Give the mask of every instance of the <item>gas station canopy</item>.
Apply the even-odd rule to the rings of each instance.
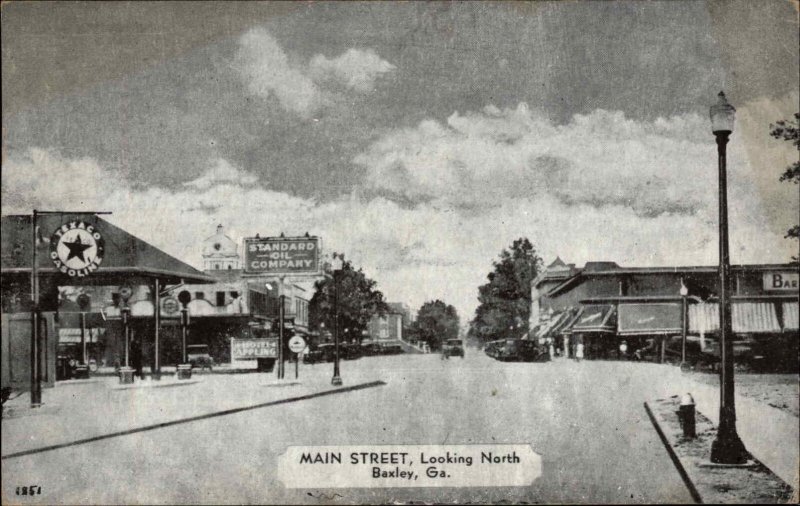
[[[156,278],[164,284],[191,283],[198,284],[215,283],[215,279],[190,266],[94,214],[73,214],[59,215],[50,214],[37,216],[36,251],[39,278],[61,285],[115,285],[140,279],[143,283]],[[31,229],[32,215],[10,215],[1,217],[2,235],[2,259],[0,263],[0,272],[4,278],[29,278],[31,274],[33,233]]]

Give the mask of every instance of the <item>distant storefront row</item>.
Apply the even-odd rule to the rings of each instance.
[[[552,344],[563,355],[573,355],[576,344],[583,343],[587,358],[616,358],[680,360],[682,335],[686,334],[686,353],[692,359],[712,360],[719,355],[719,306],[717,298],[717,267],[664,267],[634,268],[622,267],[612,262],[589,262],[581,269],[557,259],[532,283],[531,338]],[[752,362],[766,368],[797,369],[798,343],[798,266],[791,264],[733,265],[734,288],[732,302],[734,353],[738,361]]]

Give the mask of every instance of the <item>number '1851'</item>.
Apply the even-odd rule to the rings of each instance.
[[[20,496],[20,495],[24,496],[29,495],[41,495],[41,487],[36,485],[32,485],[30,486],[24,486],[20,487],[20,486],[16,487],[16,495]]]

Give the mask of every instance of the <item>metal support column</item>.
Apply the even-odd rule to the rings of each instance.
[[[156,278],[153,285],[154,289],[154,361],[152,375],[153,380],[161,380],[160,359],[160,284],[158,279]]]
[[[32,304],[31,331],[31,388],[30,399],[31,407],[39,407],[42,403],[40,360],[41,353],[40,332],[39,295],[38,265],[37,250],[37,235],[38,215],[37,210],[33,209],[31,226],[32,234],[32,244],[31,293]]]

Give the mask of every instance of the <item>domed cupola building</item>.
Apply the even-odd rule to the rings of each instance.
[[[221,224],[217,226],[215,234],[205,239],[202,246],[203,268],[204,271],[226,270],[236,270],[241,268],[241,261],[236,242],[224,233],[224,226]]]

